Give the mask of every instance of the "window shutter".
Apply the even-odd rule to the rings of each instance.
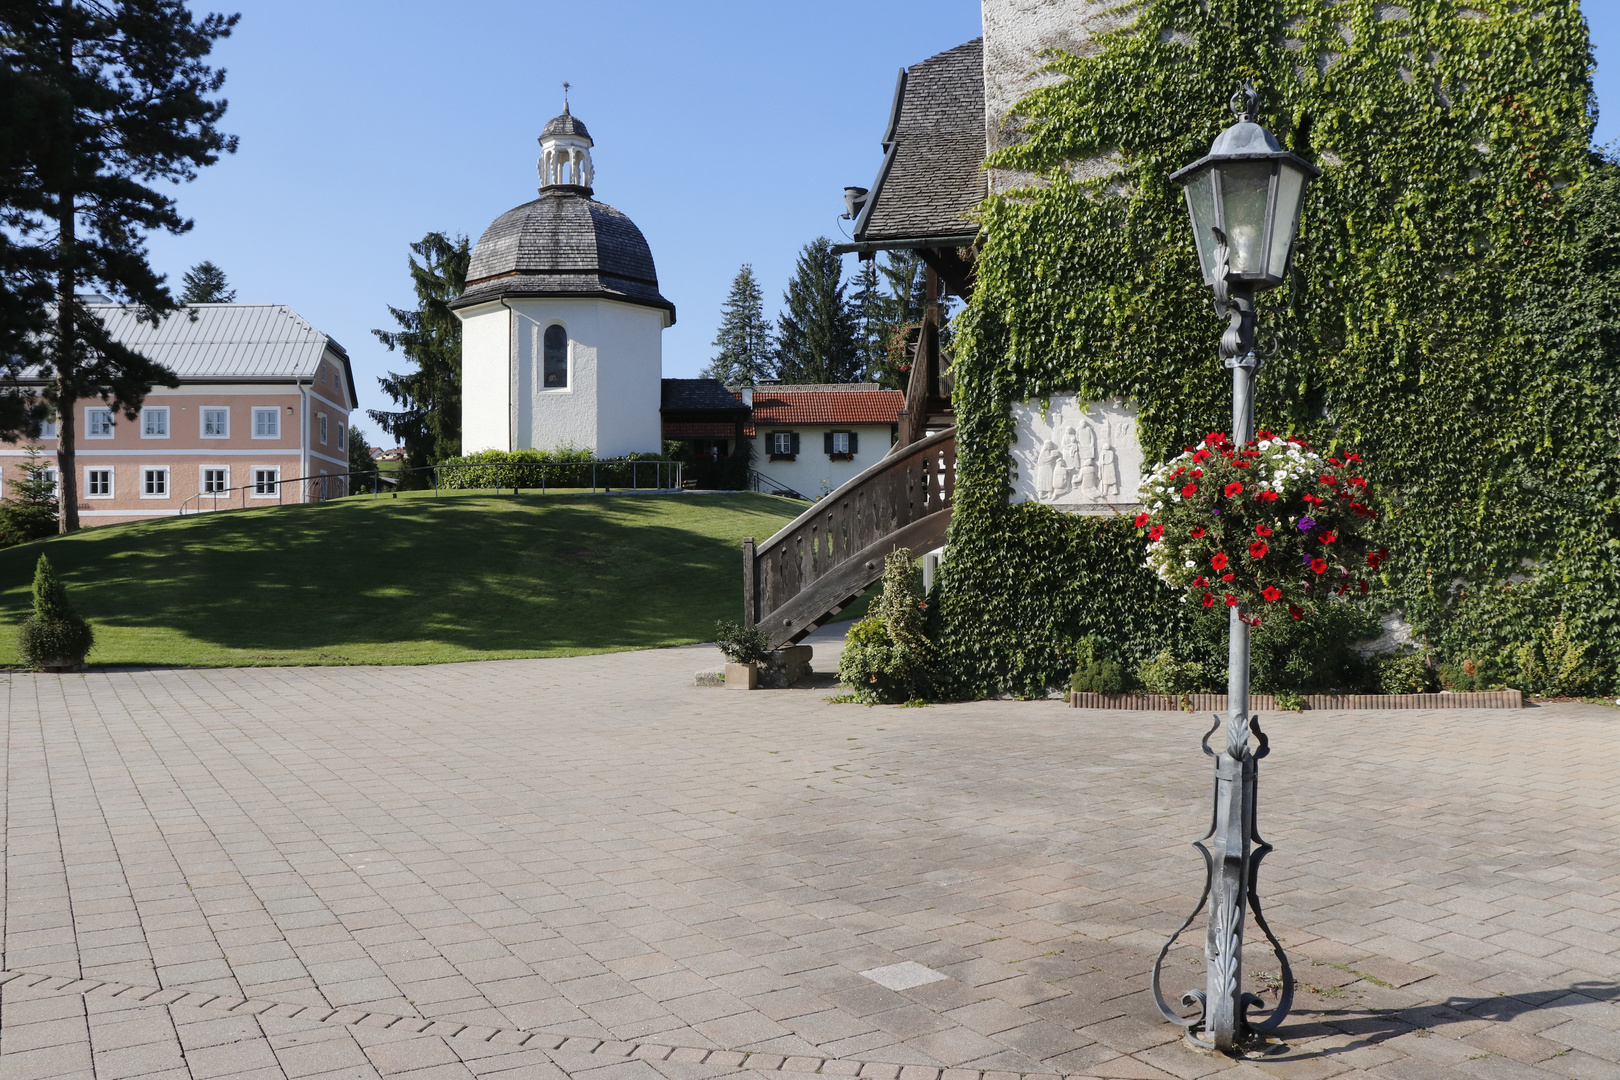
[[[824,453],[830,455],[834,452],[833,445],[833,433],[830,431],[824,433]]]
[[[858,441],[856,432],[852,431],[848,433],[848,449],[850,454],[853,455],[858,452]]]
[[[797,455],[800,451],[800,434],[794,431],[791,435],[791,453]]]

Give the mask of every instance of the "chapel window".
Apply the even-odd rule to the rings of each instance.
[[[566,388],[568,384],[568,343],[566,331],[560,324],[552,324],[546,328],[543,341],[543,386],[548,389],[557,388]]]

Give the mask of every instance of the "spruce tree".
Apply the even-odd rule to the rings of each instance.
[[[20,625],[18,639],[19,653],[25,662],[35,668],[79,665],[94,643],[93,629],[70,607],[64,587],[47,557],[42,553],[37,562],[33,585],[32,614]]]
[[[351,425],[348,431],[349,493],[354,494],[373,491],[376,483],[379,470],[377,463],[372,457],[365,432],[357,426]]]
[[[236,291],[228,288],[228,283],[224,272],[209,260],[195,265],[183,275],[183,291],[179,301],[185,304],[218,303],[230,303],[235,300]]]
[[[804,246],[784,297],[784,310],[778,317],[776,361],[777,377],[784,383],[825,383],[858,381],[862,375],[860,352],[856,338],[856,314],[845,293],[841,257],[832,253],[830,240],[822,237]]]
[[[153,385],[178,386],[174,373],[111,339],[100,319],[86,309],[81,294],[94,289],[135,305],[144,319],[154,323],[177,306],[162,277],[150,266],[144,233],[157,229],[182,234],[193,225],[155,185],[194,179],[198,169],[235,150],[236,139],[217,130],[227,103],[216,96],[225,74],[204,62],[217,39],[228,36],[239,17],[213,14],[196,17],[178,0],[6,0],[0,17],[0,224],[3,228],[0,334],[9,339],[0,366],[13,376],[32,365],[47,379],[41,403],[57,415],[62,532],[77,529],[76,402],[103,398],[132,420]],[[0,419],[13,427],[2,434],[15,439],[18,420],[15,408]]]
[[[415,310],[388,308],[401,329],[372,331],[391,350],[398,348],[415,366],[415,370],[402,374],[391,372],[378,383],[401,408],[397,411],[368,410],[368,415],[399,442],[407,452],[401,468],[412,469],[436,464],[460,453],[462,386],[461,349],[461,324],[448,305],[463,292],[470,259],[469,238],[430,232],[420,241],[411,244],[410,273],[418,302]],[[402,473],[402,482],[411,486],[425,474]]]
[[[769,373],[773,350],[771,329],[764,312],[762,294],[750,264],[744,264],[734,278],[729,295],[722,308],[722,321],[714,343],[717,353],[703,373],[728,385],[753,385]]]
[[[51,535],[58,531],[58,507],[57,484],[50,475],[47,460],[38,445],[31,444],[26,447],[24,460],[17,465],[22,478],[6,477],[6,497],[0,503],[0,547],[10,546]]]

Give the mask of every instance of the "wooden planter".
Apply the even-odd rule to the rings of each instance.
[[[729,663],[725,663],[725,688],[737,690],[754,690],[758,684],[758,669],[754,663]]]
[[[1318,694],[1304,696],[1305,710],[1375,709],[1380,710],[1482,708],[1522,708],[1524,704],[1521,690],[1510,689],[1486,692],[1389,695],[1352,695]],[[1228,697],[1224,694],[1195,694],[1173,695],[1131,694],[1106,695],[1088,692],[1070,691],[1069,704],[1075,708],[1147,711],[1184,711],[1196,713],[1225,713]],[[1250,694],[1250,709],[1255,712],[1277,711],[1275,696],[1268,694]]]

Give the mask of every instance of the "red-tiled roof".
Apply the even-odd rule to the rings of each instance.
[[[785,425],[860,425],[897,423],[905,402],[905,396],[899,391],[879,389],[872,384],[862,384],[860,389],[758,387],[753,390],[753,421],[756,426]]]

